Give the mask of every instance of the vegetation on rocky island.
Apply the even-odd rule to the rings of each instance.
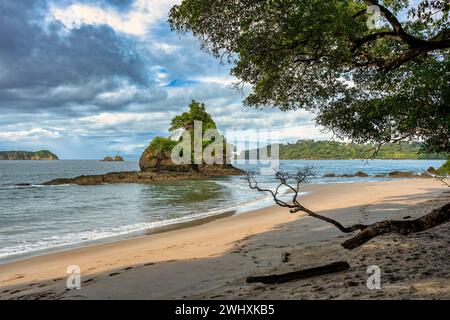
[[[156,152],[158,151],[161,152],[168,152],[170,153],[175,146],[176,146],[178,142],[171,139],[158,136],[153,139],[148,147],[150,149]]]
[[[188,111],[176,116],[171,120],[170,133],[170,138],[156,136],[141,156],[140,163],[141,170],[154,170],[162,168],[179,171],[187,171],[195,167],[205,164],[203,157],[206,148],[211,151],[211,157],[215,159],[219,158],[223,164],[227,163],[227,149],[232,148],[227,143],[225,138],[217,129],[216,124],[209,113],[206,110],[206,104],[192,100],[188,107]],[[187,149],[190,153],[190,157],[185,154],[183,158],[188,160],[182,165],[173,165],[171,157],[173,148],[184,141],[185,143],[179,154],[180,158]],[[216,150],[222,150],[222,155],[215,155]],[[200,139],[201,145],[197,147],[198,139]],[[201,154],[195,153],[201,150]]]
[[[422,145],[419,143],[391,143],[385,144],[376,152],[377,146],[372,144],[366,144],[346,143],[334,141],[299,140],[295,143],[279,144],[279,155],[280,159],[285,160],[305,159],[314,160],[327,159],[325,160],[366,159],[372,158],[381,159],[446,159],[448,154],[428,153],[422,153]],[[240,154],[241,158],[248,158],[250,153],[248,150]],[[270,153],[271,147],[268,147]]]
[[[41,150],[39,151],[34,152],[24,151],[0,151],[0,160],[59,160],[59,158],[53,153],[47,150]]]

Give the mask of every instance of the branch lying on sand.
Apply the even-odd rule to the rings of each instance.
[[[341,244],[345,249],[353,249],[358,247],[376,237],[383,234],[394,233],[406,236],[412,233],[420,232],[434,227],[446,222],[450,221],[450,203],[440,208],[434,210],[424,216],[414,220],[406,221],[388,220],[374,223],[369,225],[357,224],[347,227],[335,220],[316,213],[306,208],[299,202],[298,197],[301,185],[311,177],[313,176],[312,169],[309,165],[293,174],[279,171],[275,175],[275,179],[279,182],[274,192],[269,189],[261,188],[255,178],[253,173],[247,172],[246,179],[250,188],[262,192],[267,192],[271,194],[276,204],[289,209],[291,213],[303,212],[310,216],[332,224],[344,233],[350,233],[359,230],[359,233]],[[292,193],[291,201],[285,201],[280,199],[280,188],[284,186],[289,189]]]
[[[277,274],[265,276],[248,277],[246,281],[248,283],[255,283],[260,282],[264,284],[275,284],[287,282],[289,281],[302,279],[310,277],[343,271],[349,269],[350,265],[346,262],[339,261],[341,262],[336,262],[326,265],[303,270],[286,273],[277,275]]]
[[[355,236],[342,243],[342,246],[347,249],[352,249],[360,246],[361,245],[382,234],[395,233],[406,236],[412,233],[421,232],[439,225],[450,220],[450,203],[440,208],[432,210],[431,212],[417,219],[408,221],[404,221],[388,220],[379,222],[369,225]]]

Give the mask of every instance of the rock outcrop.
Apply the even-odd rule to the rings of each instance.
[[[59,178],[43,183],[43,185],[61,185],[66,184],[89,185],[111,184],[118,183],[141,183],[146,184],[159,182],[172,181],[186,179],[195,179],[204,178],[207,176],[196,173],[165,172],[164,174],[153,172],[143,172],[134,171],[130,172],[114,172],[98,175],[85,175],[72,178]]]
[[[0,160],[59,160],[57,156],[51,152],[47,150],[41,150],[39,151],[34,152],[24,151],[0,151]]]
[[[80,185],[92,185],[110,183],[150,183],[184,179],[203,178],[211,176],[243,175],[245,172],[232,166],[231,164],[207,164],[204,162],[200,164],[190,164],[192,163],[181,164],[175,163],[172,159],[172,149],[179,144],[181,138],[179,134],[175,135],[171,134],[169,138],[159,137],[155,137],[142,154],[139,161],[140,172],[115,172],[99,175],[83,176],[67,179],[57,179],[44,183],[44,185],[79,184]],[[179,130],[179,132],[191,134],[196,125],[196,121],[202,121],[203,125],[201,138],[203,143],[208,142],[203,139],[203,135],[206,129],[215,130],[219,134],[215,124],[211,117],[205,110],[205,106],[194,101],[189,106],[189,111],[172,119],[171,127],[170,131]],[[124,161],[121,157],[116,156],[114,159],[110,157],[106,157],[103,161]],[[220,143],[226,144],[226,140],[221,135],[222,139],[208,141],[213,144]],[[189,160],[195,156],[191,151],[190,151]],[[227,152],[223,151],[223,159],[227,157]],[[225,146],[222,150],[226,150]]]
[[[119,161],[124,161],[123,157],[122,157],[118,155],[117,154],[114,158],[110,156],[103,157],[105,158],[100,161],[109,162],[117,161],[121,162]]]
[[[141,171],[146,172],[188,172],[193,170],[193,167],[191,165],[181,164],[174,164],[171,158],[171,152],[163,150],[155,150],[150,144],[143,153],[140,158],[139,164]]]
[[[322,177],[327,178],[337,177],[336,176],[336,174],[332,173],[327,173]]]
[[[359,171],[354,175],[357,177],[368,177],[370,176],[366,173],[361,171]]]
[[[240,175],[244,172],[231,166],[226,165],[219,169],[217,166],[203,166],[201,170],[177,171],[148,171],[114,172],[98,175],[85,175],[72,178],[59,178],[43,183],[43,185],[61,185],[66,184],[89,185],[109,184],[118,183],[140,183],[145,184],[161,182],[172,181],[187,179],[200,179],[215,176]]]
[[[168,151],[156,150],[149,146],[140,157],[139,165],[142,172],[158,172],[162,173],[165,172],[188,173],[194,174],[197,173],[214,176],[241,175],[245,172],[234,167],[230,164],[202,164],[198,165],[194,164],[174,164],[171,158],[171,152]]]
[[[412,178],[417,177],[417,176],[410,172],[393,171],[388,174],[389,179],[390,178]]]
[[[437,174],[437,170],[433,167],[432,166],[428,168],[426,172],[430,174]]]

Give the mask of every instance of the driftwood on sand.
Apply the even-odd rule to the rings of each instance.
[[[423,231],[437,226],[446,222],[450,221],[450,203],[433,210],[429,213],[419,218],[412,220],[386,220],[367,225],[363,224],[357,224],[347,227],[333,219],[316,213],[303,206],[298,200],[298,196],[301,185],[309,178],[313,176],[311,167],[307,166],[294,174],[290,174],[285,172],[277,172],[274,178],[278,181],[278,185],[275,190],[261,188],[252,173],[247,173],[246,179],[250,188],[262,192],[267,192],[271,194],[276,204],[289,209],[291,213],[303,212],[310,216],[332,224],[344,233],[350,233],[359,231],[356,235],[342,243],[342,246],[347,249],[353,249],[358,247],[378,236],[383,234],[394,233],[406,236],[406,235]],[[291,201],[286,201],[281,199],[279,190],[283,187],[288,188],[292,194]]]
[[[343,271],[349,269],[350,265],[346,262],[341,261],[321,266],[292,272],[281,274],[277,274],[262,276],[248,277],[246,281],[248,283],[257,283],[259,282],[265,284],[275,284],[287,282],[295,280],[303,279],[311,277]]]

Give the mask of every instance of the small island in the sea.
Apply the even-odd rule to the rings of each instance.
[[[108,156],[104,157],[101,161],[106,162],[115,162],[113,161],[117,162],[117,161],[119,162],[124,161],[123,157],[118,155],[117,154],[114,158],[110,156]]]
[[[220,135],[215,123],[210,114],[206,112],[206,105],[192,100],[188,111],[176,116],[172,119],[169,137],[154,137],[139,159],[139,163],[140,171],[120,172],[112,172],[104,174],[83,176],[71,178],[60,178],[49,181],[43,183],[43,185],[59,185],[63,184],[94,185],[112,183],[143,183],[143,184],[184,179],[194,179],[203,178],[211,176],[220,176],[243,175],[244,171],[234,167],[230,164],[227,157],[232,156],[226,153],[226,148],[223,148],[223,154],[217,156],[222,158],[222,163],[217,163],[209,164],[202,160],[201,163],[192,163],[188,162],[183,164],[174,163],[172,157],[172,150],[183,140],[182,133],[187,134],[193,141],[194,127],[194,122],[198,121],[202,121],[202,136],[208,128],[208,130],[216,130],[218,135]],[[215,145],[215,140],[207,141],[203,139],[202,152],[210,145]],[[120,161],[107,156],[103,161]],[[192,149],[191,154],[188,158],[194,159],[195,155]],[[226,143],[226,139],[221,135],[223,143]]]
[[[59,160],[58,156],[51,152],[47,150],[41,150],[39,151],[34,152],[26,151],[0,151],[0,160]]]

